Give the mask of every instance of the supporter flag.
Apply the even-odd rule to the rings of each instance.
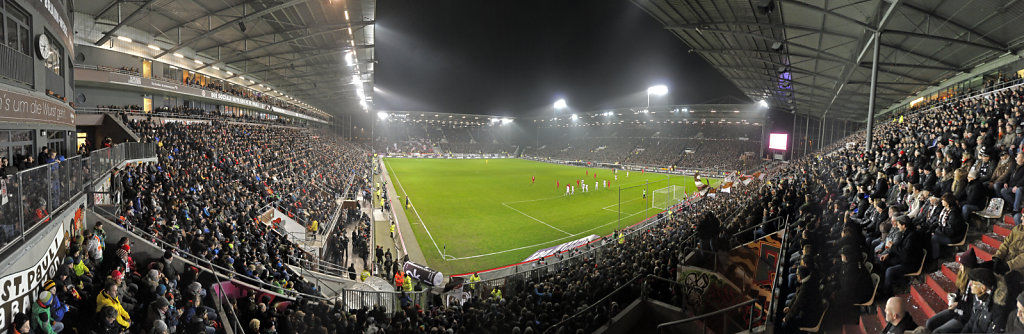
[[[745,185],[749,185],[749,183],[753,181],[754,177],[755,176],[745,175],[741,175],[739,178],[740,181],[742,185],[747,186]]]

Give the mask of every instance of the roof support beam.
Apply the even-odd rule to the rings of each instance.
[[[248,40],[252,41],[276,35],[286,35],[291,33],[305,31],[309,29],[309,27],[299,27],[290,29],[270,32],[257,36],[244,36],[241,38],[229,41],[203,49],[197,49],[197,52],[202,52],[224,45],[228,45]],[[325,29],[346,28],[350,27],[355,28],[374,24],[376,21],[370,20],[368,21],[361,21],[353,22],[350,24],[336,24],[319,26],[316,28]]]
[[[93,44],[99,46],[108,41],[120,28],[136,19],[138,15],[142,13],[145,8],[152,4],[156,0],[148,0],[139,7],[134,11],[127,17],[120,21],[117,25],[112,28],[107,32],[97,41]]]
[[[949,43],[953,43],[976,47],[977,48],[981,48],[998,52],[1009,52],[1010,50],[985,44],[975,42],[967,41],[941,36],[925,34],[914,32],[894,30],[885,30],[883,35],[901,35],[911,37],[926,39],[930,39],[942,41]]]
[[[854,64],[860,64],[867,52],[873,45],[876,38],[880,38],[875,32],[884,30],[889,21],[896,9],[900,4],[902,0],[891,0],[890,6],[879,19],[876,27],[867,26],[862,38],[864,41],[861,50],[855,59]],[[824,118],[830,110],[832,105],[839,96],[843,88],[856,68],[852,66],[849,66],[844,69],[843,78],[835,82],[833,100],[823,112],[822,117]],[[917,81],[925,81],[920,79],[904,76]],[[879,7],[886,2],[879,1]],[[875,11],[880,14],[882,11]]]
[[[931,17],[946,24],[951,25],[968,33],[990,44],[995,47],[1005,50],[1009,49],[1008,45],[991,38],[957,22],[952,20],[952,18],[945,17],[938,15],[933,11],[929,11],[919,7],[911,3],[905,3],[904,7],[918,12]]]
[[[958,69],[944,66],[929,65],[917,64],[897,63],[889,62],[879,62],[879,66],[891,67],[898,68],[905,68],[924,69],[931,70],[952,71],[956,71]],[[870,68],[872,64],[869,62],[862,62],[859,66]]]
[[[233,55],[227,59],[219,59],[217,63],[206,64],[197,69],[198,70],[217,64],[225,64],[234,62],[234,61],[243,59],[250,60],[255,58],[243,58],[246,55],[261,50],[279,45],[317,36],[345,30],[348,27],[338,27],[340,28],[335,28],[312,33],[302,34],[298,36],[267,44],[240,52]],[[257,56],[256,58],[262,58],[262,56]]]
[[[310,0],[293,0],[249,14],[243,16],[227,22],[210,30],[188,40],[179,43],[173,47],[162,52],[155,57],[157,59],[165,55],[175,52],[200,40],[202,40],[220,31],[233,27],[239,23],[257,19],[265,15],[309,1]],[[241,6],[247,6],[244,1]]]
[[[876,30],[875,28],[868,24],[841,14],[831,11],[821,7],[816,6],[797,0],[778,0],[787,5],[791,5],[804,8],[818,11],[828,15],[857,25],[872,32]]]

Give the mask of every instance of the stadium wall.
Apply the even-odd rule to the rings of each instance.
[[[0,272],[0,327],[7,328],[14,315],[19,312],[28,313],[43,282],[52,278],[62,263],[72,239],[89,226],[83,212],[86,202],[84,193],[69,201],[65,207],[51,217],[50,222],[44,222],[21,243],[21,247],[12,248],[0,264],[3,268]]]

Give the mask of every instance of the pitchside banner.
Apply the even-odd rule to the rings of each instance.
[[[572,241],[551,247],[539,250],[529,257],[523,260],[522,262],[527,262],[555,254],[581,246],[600,238],[598,235],[590,235],[577,240]]]

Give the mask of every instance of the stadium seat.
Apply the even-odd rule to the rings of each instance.
[[[877,294],[878,287],[880,283],[880,278],[878,274],[872,273],[871,278],[873,282],[873,288],[871,297],[867,301],[863,303],[855,304],[853,305],[860,307],[863,313],[870,313],[871,306],[873,306],[875,298]]]
[[[975,212],[974,214],[985,219],[986,221],[986,225],[992,225],[990,220],[997,219],[1001,219],[1003,215],[1004,200],[1000,197],[996,196],[996,197],[991,198],[989,202],[984,210]]]
[[[921,264],[919,268],[916,272],[906,274],[905,277],[915,277],[920,276],[923,271],[925,266],[925,262],[928,257],[928,251],[929,250],[925,249],[922,256]]]
[[[967,240],[968,234],[966,230],[963,237],[959,242],[955,243],[947,244],[947,246],[951,247],[955,247],[957,248],[965,246]]]
[[[828,311],[830,305],[827,301],[823,301],[824,307],[817,323],[816,327],[802,327],[798,329],[801,331],[813,333],[817,333],[821,328],[824,318]]]

